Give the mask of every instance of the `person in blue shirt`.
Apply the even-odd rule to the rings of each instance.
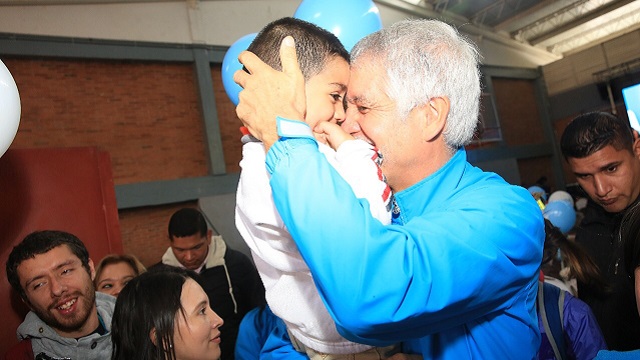
[[[404,20],[363,38],[352,50],[352,63],[347,97],[348,107],[343,129],[376,145],[383,157],[381,169],[395,194],[392,223],[385,226],[371,216],[367,200],[358,199],[321,154],[311,132],[330,133],[336,124],[323,124],[311,129],[300,121],[299,126],[279,126],[304,119],[306,109],[304,81],[297,64],[293,38],[287,36],[281,46],[282,71],[273,70],[248,51],[238,57],[248,71],[237,71],[233,79],[243,88],[236,112],[250,132],[264,143],[274,202],[311,272],[322,299],[342,336],[352,341],[382,346],[398,342],[408,344],[426,359],[534,359],[541,342],[535,305],[544,236],[543,218],[538,206],[526,189],[506,183],[500,176],[469,165],[464,147],[472,138],[478,121],[480,82],[477,49],[452,27],[438,20]]]

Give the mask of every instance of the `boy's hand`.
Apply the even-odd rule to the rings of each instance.
[[[344,141],[356,139],[348,133],[343,130],[339,125],[333,123],[327,122],[319,122],[313,130],[316,137],[320,142],[327,143],[336,151]]]
[[[234,81],[244,89],[239,93],[239,102],[235,112],[254,137],[263,141],[267,150],[274,143],[278,140],[276,125],[276,117],[278,116],[293,120],[304,121],[306,109],[304,78],[298,65],[294,39],[288,35],[283,41],[280,48],[280,54],[283,72],[275,70],[263,62],[253,53],[245,51],[240,54],[238,59],[248,71],[238,70],[234,75]]]

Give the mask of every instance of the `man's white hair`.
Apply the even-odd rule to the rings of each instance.
[[[401,21],[364,38],[355,45],[351,53],[352,65],[358,67],[358,61],[366,57],[368,61],[374,61],[386,70],[387,95],[396,102],[400,116],[405,118],[414,107],[427,104],[433,97],[447,97],[450,102],[450,109],[444,132],[445,143],[452,149],[456,149],[467,144],[471,141],[478,122],[480,91],[480,74],[478,66],[479,56],[476,46],[469,40],[464,37],[453,27],[440,21],[422,19]]]

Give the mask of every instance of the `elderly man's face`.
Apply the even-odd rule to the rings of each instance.
[[[365,140],[375,145],[383,156],[382,170],[389,184],[394,191],[399,191],[411,185],[411,183],[406,183],[404,177],[410,169],[422,167],[417,162],[416,152],[423,150],[419,146],[420,140],[420,124],[413,111],[405,119],[399,118],[397,104],[386,93],[385,69],[376,63],[364,58],[358,60],[357,64],[352,65],[347,99],[348,103],[347,118],[342,125],[343,129],[357,138]]]
[[[33,258],[25,260],[17,267],[17,272],[29,306],[38,316],[42,320],[54,329],[61,336],[71,338],[78,338],[88,334],[97,328],[98,322],[95,301],[95,292],[92,280],[93,272],[93,262],[89,262],[91,274],[84,268],[80,259],[65,245],[60,245],[43,254],[38,254]]]

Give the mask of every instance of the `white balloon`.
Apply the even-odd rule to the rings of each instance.
[[[574,201],[571,195],[567,192],[562,190],[558,190],[551,194],[548,200],[548,204],[549,203],[556,201],[563,201],[567,202],[572,208],[574,205]]]
[[[0,157],[4,154],[11,144],[17,132],[19,124],[21,112],[20,98],[16,84],[11,74],[2,61],[0,61]]]

